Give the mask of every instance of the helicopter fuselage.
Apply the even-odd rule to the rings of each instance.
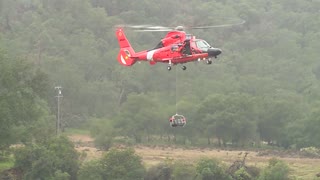
[[[118,60],[122,65],[129,66],[133,65],[136,61],[149,61],[150,64],[153,65],[159,62],[168,63],[168,70],[170,70],[172,65],[181,64],[193,61],[197,61],[206,60],[208,64],[211,64],[211,58],[216,57],[222,53],[221,49],[212,47],[205,41],[201,39],[197,39],[193,36],[182,31],[170,31],[159,43],[155,48],[135,53],[129,42],[126,38],[121,27],[116,32],[120,47],[120,52],[118,56]]]

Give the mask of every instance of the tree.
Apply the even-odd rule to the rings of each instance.
[[[288,143],[294,143],[292,142],[287,142],[289,136],[297,133],[293,132],[290,132],[290,126],[294,124],[298,125],[300,119],[304,119],[305,113],[309,111],[304,104],[302,99],[294,94],[290,94],[289,92],[285,92],[285,95],[277,95],[276,94],[277,98],[265,98],[259,99],[258,104],[257,102],[259,120],[258,123],[258,130],[261,140],[268,142],[270,144],[272,143],[284,146],[284,147],[288,147]]]
[[[53,178],[58,176],[62,178],[70,176],[70,179],[76,179],[76,177],[79,165],[78,158],[78,154],[74,147],[73,143],[69,141],[66,137],[61,136],[59,137],[55,137],[50,139],[46,142],[41,144],[34,144],[26,145],[25,147],[17,148],[14,153],[15,157],[15,167],[21,169],[26,179],[40,179]]]
[[[112,149],[101,159],[101,163],[103,170],[103,174],[104,179],[115,179],[132,180],[136,180],[141,179],[143,178],[145,173],[145,169],[143,165],[142,164],[141,157],[135,154],[133,149],[128,149],[120,150]]]
[[[248,173],[244,167],[242,167],[234,173],[234,179],[237,180],[251,180],[253,179],[251,175]]]
[[[196,173],[194,165],[186,162],[180,161],[174,161],[174,162],[170,159],[166,159],[165,161],[150,167],[148,169],[144,178],[146,180],[165,180],[169,179],[178,180],[190,180],[195,179],[196,175]]]
[[[95,146],[104,150],[107,150],[111,147],[113,143],[113,139],[115,135],[115,131],[113,127],[113,123],[112,125],[111,122],[104,119],[92,119],[91,121],[91,125],[90,132],[92,136],[95,140],[94,139]]]
[[[263,170],[258,178],[258,180],[289,180],[289,168],[287,164],[280,160],[274,158],[269,160],[269,165]]]
[[[137,95],[133,95],[129,96],[127,101],[123,105],[118,115],[117,121],[115,122],[115,126],[120,129],[121,133],[124,135],[131,137],[135,139],[136,143],[141,143],[144,136],[148,138],[151,133],[155,132],[156,126],[158,119],[157,108],[157,104],[150,98],[147,97],[149,95],[139,94]]]
[[[26,59],[22,59],[11,57],[0,49],[0,118],[0,150],[18,141],[30,141],[32,138],[41,139],[34,136],[33,131],[26,131],[32,129],[34,123],[39,123],[40,126],[40,121],[47,121],[52,120],[49,109],[45,100],[48,87],[48,80],[46,74],[32,66]],[[50,129],[50,126],[43,124],[46,128]],[[20,133],[23,131],[27,133],[27,134]],[[18,136],[22,134],[25,136]]]
[[[142,164],[141,157],[135,154],[133,149],[124,149],[120,150],[116,149],[110,149],[102,158],[98,160],[94,160],[84,163],[81,167],[78,173],[78,177],[80,180],[93,179],[102,180],[111,179],[134,180],[143,179],[145,173],[145,169]]]
[[[196,170],[194,165],[187,162],[179,161],[175,161],[172,166],[173,166],[172,179],[177,180],[193,180],[195,178],[196,174]]]
[[[217,179],[224,180],[231,180],[231,178],[230,176],[226,174],[225,169],[218,160],[214,159],[202,159],[197,163],[196,167],[197,177],[198,179],[207,180]]]
[[[304,147],[311,146],[315,146],[319,148],[320,146],[320,142],[319,144],[318,138],[320,138],[320,134],[318,130],[320,127],[320,109],[315,109],[317,110],[313,110],[312,112],[303,123],[304,123],[303,132],[302,142],[300,142]]]
[[[91,179],[98,180],[102,180],[104,179],[103,174],[103,167],[100,160],[92,160],[88,162],[86,162],[83,164],[81,166],[78,172],[78,179],[81,180],[87,180]]]
[[[253,106],[252,99],[249,95],[235,93],[229,95],[217,94],[209,97],[200,105],[198,115],[203,121],[202,123],[205,127],[207,133],[213,133],[217,138],[220,146],[221,142],[225,145],[227,141],[232,141],[233,143],[237,143],[243,146],[244,145],[254,138],[256,125],[256,118],[255,111]]]
[[[146,180],[165,180],[170,179],[172,178],[172,174],[173,168],[171,164],[164,162],[165,163],[160,163],[149,168],[144,178]]]
[[[300,102],[284,103],[292,98],[284,94],[293,94],[300,97],[302,102],[314,107],[320,97],[319,72],[319,18],[317,1],[292,1],[288,0],[268,1],[241,0],[237,1],[217,0],[213,2],[207,0],[197,1],[142,0],[134,1],[124,0],[120,1],[112,0],[55,0],[18,0],[12,1],[0,0],[0,46],[7,49],[8,53],[31,61],[32,71],[37,67],[42,73],[33,72],[38,77],[28,82],[30,76],[23,74],[20,81],[8,78],[18,76],[18,70],[25,70],[17,65],[1,66],[0,79],[6,79],[13,85],[8,94],[1,83],[0,113],[2,118],[0,122],[0,144],[7,146],[17,138],[13,136],[25,126],[18,123],[18,116],[28,118],[26,111],[16,111],[9,107],[33,109],[33,105],[40,103],[39,107],[47,106],[42,100],[48,101],[51,111],[55,108],[54,99],[50,90],[57,83],[64,88],[63,110],[62,114],[67,125],[73,127],[78,127],[92,118],[116,120],[131,127],[122,128],[119,124],[116,130],[122,130],[121,135],[130,135],[138,141],[151,140],[154,134],[173,134],[183,141],[206,138],[208,143],[212,143],[212,137],[218,138],[220,143],[232,142],[242,146],[257,136],[255,129],[264,141],[275,141],[288,148],[297,138],[302,141],[303,133],[288,136],[291,127],[307,118],[296,116],[294,110],[287,108]],[[246,20],[245,25],[222,28],[199,30],[187,30],[191,34],[204,39],[212,45],[223,49],[223,56],[219,57],[210,67],[197,63],[187,63],[188,70],[166,73],[160,64],[153,66],[143,62],[129,68],[120,66],[116,60],[119,48],[114,36],[114,26],[120,24],[150,24],[168,26],[175,26],[181,24],[188,26],[230,24],[229,17],[237,21]],[[138,33],[128,30],[127,34],[136,51],[152,48],[164,36],[166,32]],[[186,111],[189,126],[172,132],[168,131],[167,120],[173,110],[177,100]],[[216,107],[213,101],[207,104],[207,110],[203,115],[192,112],[200,104],[205,104],[212,94],[225,95]],[[121,118],[118,111],[125,111],[130,100],[132,106],[138,106],[148,112],[139,111],[134,118],[135,112],[131,112]],[[142,100],[141,107],[138,100],[129,99],[137,94],[144,94],[146,101]],[[244,97],[235,98],[232,94],[247,94],[250,100],[246,101]],[[254,119],[254,115],[244,113],[257,111],[260,120]],[[309,114],[307,108],[298,109],[300,114]],[[36,103],[30,100],[35,96],[41,100]],[[148,105],[156,107],[156,110],[142,107]],[[265,104],[260,102],[256,104],[255,99],[265,100]],[[158,119],[149,124],[147,118]],[[132,116],[136,123],[126,121]],[[219,109],[218,113],[208,113],[214,109]],[[232,100],[243,103],[232,104]],[[283,94],[275,96],[280,90]],[[149,99],[154,105],[146,103]],[[248,110],[240,108],[243,104]],[[12,98],[18,97],[20,91],[21,99]],[[202,121],[191,121],[199,118]],[[279,101],[277,106],[273,100]],[[175,96],[177,86],[178,96]]]

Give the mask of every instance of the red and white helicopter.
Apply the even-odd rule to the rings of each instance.
[[[172,30],[165,27],[159,26],[131,26],[129,27],[137,29],[140,31],[169,31],[156,47],[150,50],[146,50],[139,52],[135,52],[125,35],[123,27],[118,27],[116,30],[116,36],[118,40],[120,47],[120,51],[117,58],[120,64],[127,66],[131,66],[139,61],[148,61],[152,65],[153,65],[159,62],[168,64],[167,69],[171,71],[172,65],[182,64],[193,61],[206,61],[207,65],[212,63],[212,58],[215,58],[222,53],[221,49],[212,47],[204,40],[200,39],[196,39],[196,37],[183,31],[183,27],[179,26]],[[181,69],[186,70],[186,66],[183,65]]]

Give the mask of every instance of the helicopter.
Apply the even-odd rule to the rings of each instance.
[[[168,64],[166,68],[170,71],[173,65],[182,64],[194,61],[204,61],[208,64],[212,64],[212,58],[217,58],[222,52],[221,48],[216,48],[209,45],[206,41],[202,39],[197,39],[193,34],[188,34],[184,31],[183,26],[178,26],[173,29],[165,27],[159,26],[129,26],[140,31],[169,31],[166,35],[157,45],[157,46],[149,50],[145,50],[140,52],[135,52],[126,36],[124,32],[124,27],[117,27],[116,32],[116,36],[120,47],[120,51],[118,55],[117,59],[121,65],[127,66],[131,66],[140,61],[146,61],[150,63],[150,65],[154,65],[157,63],[164,63]],[[186,70],[187,68],[185,65],[181,66],[182,70]],[[199,30],[202,27],[198,27]]]

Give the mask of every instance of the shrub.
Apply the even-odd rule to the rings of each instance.
[[[287,164],[280,160],[274,158],[269,160],[269,164],[261,173],[258,179],[259,180],[289,180],[290,178],[288,177],[289,173],[289,167]]]
[[[135,154],[134,149],[128,149],[120,150],[116,149],[112,149],[99,160],[96,160],[84,163],[80,169],[78,173],[78,180],[88,180],[95,179],[93,180],[113,179],[130,180],[143,179],[145,173],[145,169],[142,164],[141,157]]]
[[[94,136],[94,143],[96,147],[101,149],[103,150],[107,150],[112,147],[114,136],[115,131],[108,121],[104,119],[92,119],[92,123],[90,129],[90,133],[93,138]]]
[[[144,180],[164,180],[171,179],[172,173],[172,168],[169,164],[165,163],[161,163],[154,166],[150,167],[146,173]]]
[[[178,161],[173,164],[172,180],[193,180],[196,175],[196,171],[194,166],[191,164],[184,162]]]
[[[21,169],[24,175],[25,179],[44,179],[57,178],[64,179],[70,176],[69,180],[70,179],[76,179],[76,175],[78,170],[78,154],[74,148],[73,144],[65,137],[61,136],[59,137],[55,137],[51,139],[47,142],[43,144],[37,144],[27,145],[18,149],[14,152],[15,158],[15,168]]]
[[[107,179],[115,179],[130,180],[141,179],[144,177],[145,173],[145,169],[142,163],[141,157],[135,154],[134,150],[132,149],[116,150],[118,149],[111,149],[101,160],[102,167],[103,171],[103,176]]]
[[[94,143],[96,147],[101,149],[103,150],[107,150],[112,147],[113,139],[114,138],[107,135],[103,134],[100,134],[96,136],[94,142]]]
[[[191,164],[187,164],[189,163],[179,161],[173,162],[172,163],[171,159],[167,159],[162,163],[158,164],[149,168],[144,179],[147,180],[165,180],[169,179],[176,180],[192,180],[195,178],[196,174],[195,167]]]
[[[254,180],[255,179],[259,176],[260,172],[260,169],[258,167],[252,166],[247,166],[246,168],[246,172],[250,174],[251,178],[252,176]]]
[[[100,161],[99,161],[94,160],[87,162],[82,165],[78,173],[78,179],[81,180],[103,180],[103,169],[102,165]]]
[[[64,172],[60,171],[62,170],[57,170],[54,174],[54,178],[53,176],[52,180],[70,180],[70,175],[68,173]]]
[[[234,179],[237,180],[251,180],[253,179],[251,175],[248,173],[244,167],[241,168],[234,173]]]
[[[215,179],[224,180],[228,180],[232,178],[225,172],[225,168],[221,165],[219,161],[215,159],[202,159],[197,163],[196,168],[197,177],[203,180],[210,180]]]
[[[301,148],[300,150],[301,154],[307,157],[314,158],[319,158],[320,156],[320,149],[319,149],[315,147],[307,147],[305,148]]]

